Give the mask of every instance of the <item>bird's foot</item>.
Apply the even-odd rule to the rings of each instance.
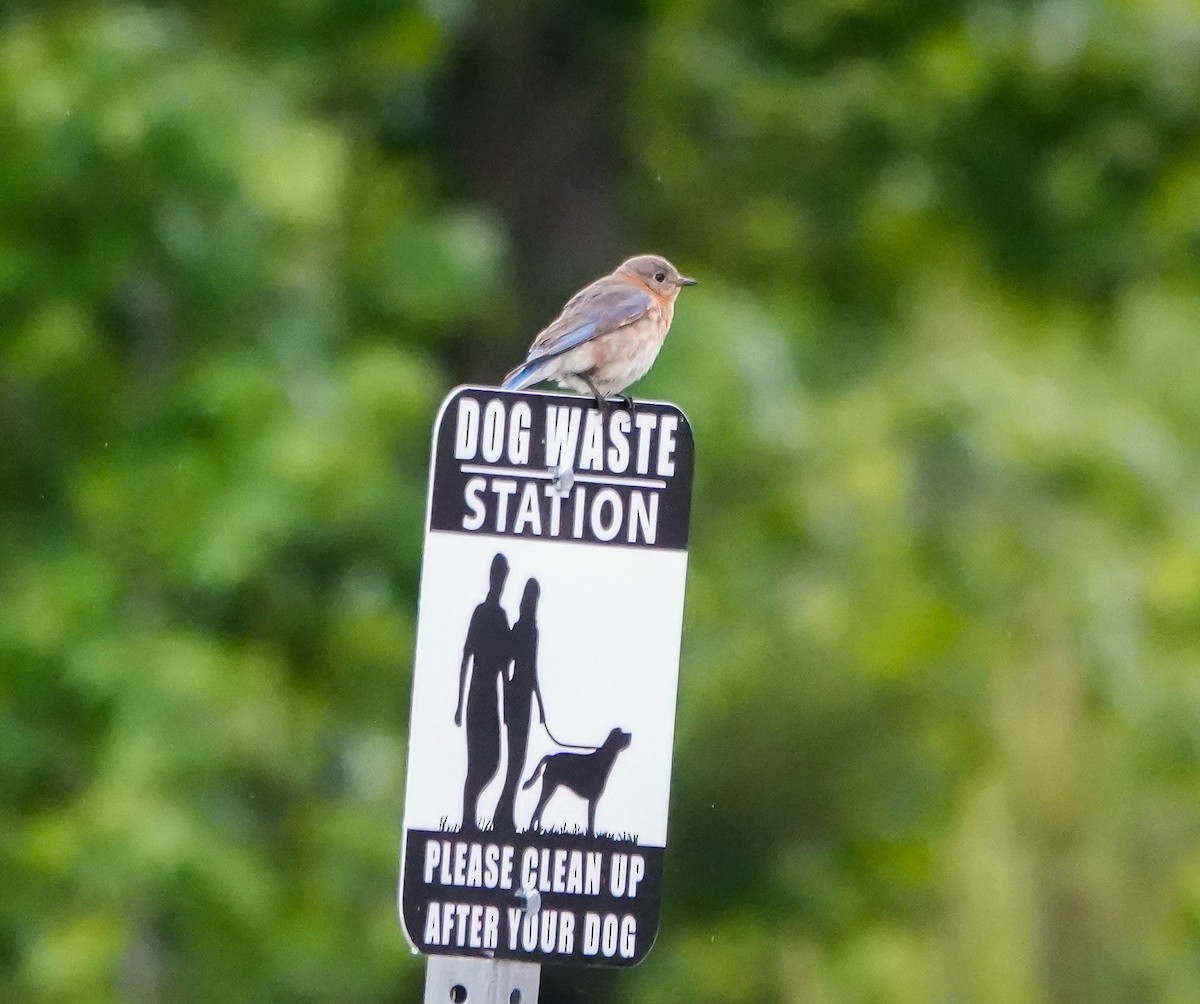
[[[636,403],[632,397],[626,394],[619,394],[607,398],[597,392],[594,396],[595,405],[604,421],[608,418],[613,408],[618,406],[627,412],[631,418],[636,414]]]

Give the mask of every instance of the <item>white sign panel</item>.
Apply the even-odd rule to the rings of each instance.
[[[693,437],[684,415],[672,405],[639,401],[633,415],[616,405],[603,414],[587,398],[468,387],[454,390],[440,409],[435,430],[414,671],[400,890],[401,920],[416,951],[571,964],[632,965],[644,958],[657,932],[665,844],[693,462]]]

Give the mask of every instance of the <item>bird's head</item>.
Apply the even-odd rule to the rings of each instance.
[[[629,258],[618,268],[617,272],[624,272],[648,288],[657,295],[669,300],[674,300],[682,287],[697,284],[695,279],[682,275],[667,259],[657,255],[647,254]]]

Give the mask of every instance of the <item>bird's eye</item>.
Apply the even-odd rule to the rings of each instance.
[[[664,272],[658,271],[654,276],[655,281],[660,283],[664,281],[666,277]]]

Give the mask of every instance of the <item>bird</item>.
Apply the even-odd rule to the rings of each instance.
[[[633,399],[622,392],[647,373],[655,360],[672,323],[675,300],[683,287],[697,284],[695,279],[682,275],[667,259],[654,253],[631,256],[610,273],[585,286],[567,301],[560,314],[537,334],[524,361],[505,376],[502,389],[520,390],[550,379],[581,394],[590,393],[603,414],[609,397],[617,397],[628,411],[633,412]]]

